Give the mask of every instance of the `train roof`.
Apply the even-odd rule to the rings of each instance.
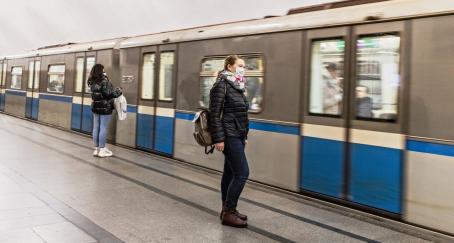
[[[8,59],[23,58],[37,56],[41,56],[59,54],[69,53],[82,52],[94,50],[113,49],[118,49],[120,42],[126,38],[124,37],[120,38],[117,38],[97,41],[93,42],[79,43],[69,43],[61,45],[58,45],[40,48],[39,49],[24,53],[15,55],[11,55],[3,57],[0,57],[0,60],[5,58]]]
[[[146,35],[128,38],[120,43],[120,48],[124,48],[190,41],[197,40],[247,35],[265,33],[278,32],[301,29],[315,28],[365,22],[369,19],[376,20],[390,20],[454,12],[454,1],[438,0],[393,0],[346,7],[290,15],[263,19],[224,24],[207,27],[201,27],[190,29]]]
[[[228,23],[187,29],[164,32],[131,37],[118,38],[77,44],[69,44],[56,47],[44,48],[21,54],[2,57],[0,59],[9,59],[58,54],[115,48],[118,49],[172,43],[208,39],[229,37],[303,29],[317,28],[331,26],[335,26],[366,22],[403,19],[407,18],[427,16],[438,14],[454,13],[454,1],[440,0],[393,0],[331,9],[288,15],[284,16]]]

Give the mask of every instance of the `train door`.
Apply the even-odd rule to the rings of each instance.
[[[87,82],[91,69],[96,62],[96,52],[88,52],[86,53],[76,53],[76,77],[74,89],[72,109],[72,115],[71,128],[74,130],[89,134],[92,132],[93,122],[93,115],[91,111],[91,93],[89,88]]]
[[[404,98],[405,78],[404,62],[406,43],[405,22],[391,22],[386,23],[355,26],[352,33],[355,46],[353,54],[352,52],[350,106],[353,108],[349,110],[349,160],[348,199],[356,203],[398,214],[401,214],[403,163],[403,153],[405,143],[404,126]]]
[[[28,67],[28,81],[27,86],[26,101],[25,116],[30,119],[37,120],[39,111],[39,91],[40,77],[41,63],[40,58],[33,58],[29,60]]]
[[[138,148],[155,152],[167,155],[173,155],[173,150],[175,106],[174,91],[176,76],[176,45],[171,44],[158,47],[150,47],[142,48],[141,73],[140,77],[141,81],[139,86],[140,92],[139,104],[137,120],[136,143]]]
[[[301,186],[304,190],[349,201],[355,204],[395,214],[401,214],[401,188],[404,141],[403,128],[403,111],[403,88],[402,69],[404,22],[394,22],[328,29],[307,31],[306,50],[309,54],[307,60],[308,71],[306,89],[307,96],[303,122]]]
[[[301,187],[305,190],[337,198],[345,198],[346,187],[345,183],[347,170],[346,165],[347,115],[348,105],[345,101],[348,97],[349,83],[349,72],[348,65],[350,57],[348,54],[351,48],[350,44],[349,27],[340,27],[331,29],[313,30],[306,32],[305,55],[306,80],[304,96],[305,97],[302,130],[302,145]]]

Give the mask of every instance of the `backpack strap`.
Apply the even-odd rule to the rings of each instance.
[[[214,150],[215,146],[211,145],[212,146],[205,146],[205,154],[207,154],[207,155],[214,152]],[[208,148],[208,147],[210,147],[209,151]]]

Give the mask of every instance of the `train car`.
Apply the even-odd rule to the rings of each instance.
[[[247,97],[250,104],[251,129],[247,149],[251,180],[400,219],[454,235],[454,192],[454,180],[450,179],[454,166],[454,132],[449,129],[454,117],[447,109],[454,100],[452,78],[454,46],[454,30],[451,26],[454,19],[454,2],[442,0],[395,0],[277,17],[131,37],[119,41],[102,51],[98,48],[95,61],[87,59],[94,53],[82,48],[75,52],[64,52],[39,59],[49,71],[50,65],[68,62],[68,66],[80,70],[89,63],[113,63],[108,72],[118,72],[116,84],[121,86],[128,101],[128,116],[126,121],[118,122],[115,127],[115,143],[159,154],[217,170],[222,170],[223,162],[222,154],[205,155],[202,148],[194,141],[192,120],[199,107],[206,107],[209,101],[209,91],[227,55],[238,54],[246,60]],[[71,109],[57,111],[52,105],[42,105],[41,92],[49,96],[47,75],[42,74],[38,119],[50,123],[55,122],[57,113],[67,114],[60,126],[78,131],[91,131],[83,128],[85,116],[83,105],[89,104],[88,95],[69,87],[61,94],[72,98]],[[8,58],[3,60],[6,78],[6,112],[26,114],[25,83],[18,89],[12,89],[13,80],[19,80],[19,67],[27,68],[27,59]],[[76,72],[69,79],[76,80]]]
[[[207,106],[209,90],[222,66],[222,60],[229,54],[239,54],[247,61],[248,99],[251,104],[251,133],[247,151],[251,169],[250,179],[263,183],[351,205],[396,217],[404,217],[407,221],[452,233],[452,217],[448,208],[453,196],[449,191],[454,183],[441,179],[442,167],[446,170],[451,157],[443,158],[444,164],[433,165],[436,170],[430,173],[431,177],[421,181],[431,162],[413,148],[429,144],[419,142],[421,138],[442,138],[449,142],[454,138],[441,131],[441,121],[430,125],[424,114],[412,113],[415,109],[421,112],[421,95],[425,93],[434,106],[436,97],[420,91],[418,98],[413,95],[413,89],[427,84],[413,73],[425,69],[413,58],[419,54],[424,63],[430,61],[422,57],[431,50],[424,47],[433,36],[421,34],[431,28],[440,33],[440,39],[448,40],[448,25],[454,4],[444,1],[418,1],[393,1],[215,26],[168,32],[129,38],[120,43],[120,66],[126,92],[134,114],[128,122],[117,125],[117,143],[162,154],[216,170],[222,170],[223,162],[221,154],[206,156],[192,137],[193,126],[191,121],[198,107]],[[431,194],[435,187],[439,192],[435,199]],[[443,223],[432,218],[431,214],[436,214],[438,219],[443,218]],[[432,54],[432,62],[438,62],[436,55]],[[424,124],[419,124],[420,116],[424,117]],[[443,41],[443,47],[453,45]],[[441,74],[437,81],[444,80]]]
[[[118,75],[119,54],[115,47],[122,38],[86,43],[60,45],[43,48],[24,54],[6,57],[3,62],[3,70],[5,94],[1,100],[4,104],[5,112],[18,116],[25,117],[60,127],[90,134],[93,126],[93,120],[90,107],[91,103],[90,91],[86,83],[91,68],[96,62],[103,63],[107,74],[111,77],[113,82],[118,85],[119,80]],[[113,141],[115,136],[115,121],[109,131],[109,139]]]

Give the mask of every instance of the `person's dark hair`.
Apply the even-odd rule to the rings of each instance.
[[[337,67],[335,63],[327,63],[325,66],[325,68],[329,71],[336,71]]]
[[[92,85],[94,83],[102,80],[103,79],[104,71],[104,66],[101,64],[95,64],[92,68],[90,72],[90,74],[88,80],[88,85]]]
[[[242,59],[237,55],[230,55],[225,59],[224,64],[224,70],[228,70],[228,65],[234,65],[237,60],[240,59]]]

